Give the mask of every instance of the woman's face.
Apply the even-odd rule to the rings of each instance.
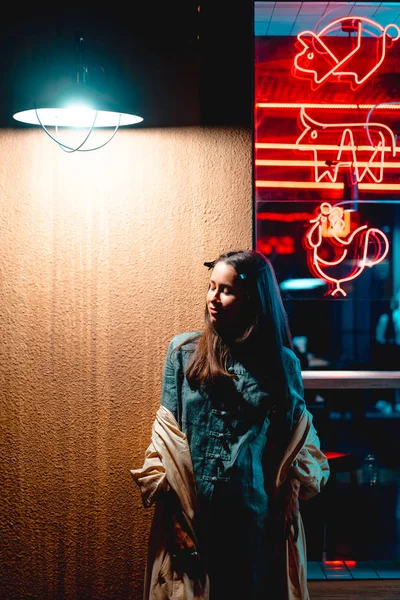
[[[236,325],[239,321],[239,316],[244,300],[245,292],[241,284],[236,271],[232,266],[224,262],[218,262],[213,269],[210,278],[209,288],[207,294],[207,307],[212,326],[217,326]]]

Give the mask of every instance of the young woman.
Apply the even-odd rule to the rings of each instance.
[[[211,272],[206,302],[204,331],[176,335],[170,343],[164,369],[161,404],[153,426],[152,442],[147,450],[143,468],[131,471],[141,490],[144,506],[150,506],[156,499],[156,509],[150,538],[144,598],[188,598],[222,600],[308,599],[305,545],[298,500],[316,495],[326,482],[329,474],[328,462],[321,451],[310,413],[305,408],[299,362],[293,351],[286,315],[272,265],[261,253],[245,250],[227,252],[206,265]]]

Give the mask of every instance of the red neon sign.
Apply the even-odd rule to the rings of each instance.
[[[389,169],[393,173],[399,169],[400,162],[393,159],[398,154],[396,146],[397,138],[390,122],[387,125],[386,117],[393,119],[400,108],[400,104],[389,103],[377,105],[376,110],[385,115],[385,122],[369,122],[367,115],[359,117],[356,122],[352,122],[350,117],[356,108],[358,111],[370,109],[372,104],[330,104],[261,102],[256,105],[260,113],[259,132],[264,119],[272,118],[265,109],[293,109],[295,114],[299,114],[302,131],[300,135],[296,132],[292,143],[288,140],[284,142],[268,140],[259,133],[255,148],[257,152],[255,163],[256,167],[266,168],[281,167],[285,170],[285,179],[281,181],[261,176],[261,169],[256,172],[258,176],[255,182],[256,188],[290,188],[343,190],[341,171],[351,168],[354,183],[358,183],[360,191],[389,192],[400,192],[400,183],[385,183],[386,173]],[[339,109],[342,115],[338,123],[328,122],[326,118],[316,120],[308,114],[307,108],[314,108],[319,111],[323,109]],[[299,169],[303,167],[308,170],[312,168],[312,181],[299,180]],[[309,160],[301,160],[292,151],[309,152]],[[267,119],[264,126],[266,134],[271,130]],[[293,167],[294,177],[287,177]],[[269,156],[269,150],[280,151]]]
[[[337,182],[338,172],[341,167],[353,167],[356,183],[362,182],[367,173],[376,184],[382,182],[384,169],[386,148],[389,147],[394,157],[396,153],[396,141],[395,136],[391,128],[381,123],[321,123],[311,118],[302,106],[300,113],[300,119],[305,129],[295,142],[299,150],[304,150],[304,142],[309,141],[308,150],[314,154],[314,173],[316,182],[320,182],[325,176],[333,182]],[[332,156],[333,167],[326,169],[319,173],[318,162],[318,151],[314,146],[315,141],[325,134],[340,135],[340,140],[336,156]],[[354,138],[354,133],[365,133],[366,128],[370,128],[375,138],[375,144],[365,167],[361,171],[358,156],[358,147]],[[375,176],[373,163],[377,158],[379,166]],[[343,157],[344,152],[348,155]]]
[[[391,46],[400,36],[400,28],[393,23],[383,27],[378,23],[368,18],[351,16],[336,19],[321,30],[319,34],[307,30],[298,34],[297,39],[303,49],[294,57],[294,66],[295,70],[312,76],[315,84],[319,85],[331,78],[338,81],[344,78],[351,79],[353,84],[360,85],[370,78],[385,60],[387,48]],[[352,48],[343,50],[344,55],[340,56],[337,49],[333,48],[332,39],[328,36],[339,29],[344,29],[351,33],[355,33],[356,37],[351,39],[356,43]],[[363,73],[361,70],[363,62],[359,60],[365,41],[365,35],[375,38],[375,53],[374,62]]]
[[[340,236],[344,234],[346,225],[343,215],[343,207],[333,206],[325,202],[320,205],[317,217],[309,221],[312,225],[305,237],[306,246],[309,251],[308,261],[311,272],[331,284],[332,289],[328,293],[333,296],[337,294],[347,295],[341,284],[352,280],[360,276],[366,267],[371,267],[383,261],[389,251],[389,242],[387,237],[381,230],[364,225],[357,228],[346,238]],[[338,268],[346,267],[350,271],[342,276],[337,274]],[[324,258],[333,249],[334,257],[331,261]],[[349,256],[349,251],[352,251],[352,260],[345,261]],[[323,228],[329,232],[328,236],[323,236]]]

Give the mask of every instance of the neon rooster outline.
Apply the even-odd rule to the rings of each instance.
[[[391,153],[394,158],[397,152],[396,141],[396,137],[392,129],[385,124],[376,122],[372,123],[324,123],[317,121],[309,116],[306,111],[303,105],[300,110],[300,118],[301,122],[305,128],[295,142],[299,151],[307,151],[313,153],[315,182],[320,182],[327,175],[332,182],[336,182],[339,169],[344,166],[347,167],[353,166],[357,182],[362,182],[367,172],[376,183],[382,182],[384,171],[384,162],[386,149],[385,142],[385,138],[382,131],[378,130],[380,140],[376,146],[372,146],[374,150],[361,174],[359,169],[357,157],[357,146],[355,143],[352,128],[362,128],[368,129],[373,127],[386,130],[391,140]],[[329,168],[318,174],[318,158],[317,149],[310,145],[301,143],[304,137],[311,131],[311,136],[315,141],[319,135],[317,129],[323,130],[344,128],[342,134],[333,168]],[[380,151],[380,158],[379,175],[375,176],[370,166],[374,161],[376,156]],[[351,149],[353,161],[341,161],[342,151]],[[346,142],[348,137],[349,143]]]
[[[305,237],[312,251],[312,266],[321,278],[329,283],[333,283],[337,285],[327,293],[333,296],[340,293],[345,297],[347,294],[340,284],[355,279],[364,271],[365,267],[371,267],[383,261],[387,254],[389,249],[389,242],[387,236],[380,230],[376,228],[370,228],[366,225],[360,226],[351,233],[346,240],[338,236],[345,226],[343,218],[343,208],[339,206],[334,206],[324,201],[319,208],[319,214],[315,219],[311,219],[309,222],[314,224],[307,233]],[[343,262],[348,253],[347,248],[343,248],[343,252],[339,258],[333,261],[327,261],[318,255],[318,249],[322,242],[322,230],[323,224],[329,220],[329,226],[332,230],[332,237],[338,245],[348,246],[353,240],[357,233],[365,231],[364,247],[362,257],[358,264],[358,270],[347,277],[341,278],[335,278],[328,275],[322,270],[321,265],[329,267],[336,266]],[[379,258],[370,260],[367,257],[367,252],[370,236],[374,236],[379,245],[382,244],[377,237],[382,236],[385,244],[385,250],[380,254]],[[316,241],[312,240],[316,237]]]
[[[351,16],[338,18],[327,25],[317,34],[310,30],[301,31],[297,36],[297,40],[302,44],[303,48],[294,58],[294,68],[301,72],[314,74],[314,83],[319,85],[327,79],[331,74],[339,78],[342,76],[354,76],[354,82],[359,86],[377,70],[384,60],[386,56],[386,37],[389,37],[389,41],[390,45],[399,39],[400,35],[400,28],[394,23],[389,24],[384,27],[371,19],[364,17]],[[381,31],[382,42],[383,46],[382,51],[382,56],[373,69],[360,79],[357,73],[353,71],[338,70],[346,64],[361,47],[362,32],[364,23],[375,27]],[[330,29],[335,25],[340,23],[341,25],[346,21],[357,22],[357,42],[355,48],[340,61],[320,38]],[[311,48],[303,38],[307,35],[313,38],[317,38],[319,43],[323,46],[324,50],[336,64],[322,77],[318,79],[318,73],[313,69],[308,69],[298,64],[299,59]],[[391,28],[394,28],[398,34],[391,36],[387,31]],[[366,32],[375,37],[378,37],[374,33],[365,28]],[[307,56],[311,61],[314,55],[312,51]]]

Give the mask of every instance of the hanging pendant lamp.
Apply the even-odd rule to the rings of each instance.
[[[28,124],[41,126],[47,135],[58,144],[60,148],[66,152],[74,152],[78,151],[85,152],[99,149],[111,141],[121,126],[133,125],[142,122],[143,118],[134,114],[123,112],[119,106],[105,94],[101,94],[87,85],[86,78],[88,69],[83,60],[83,47],[84,39],[82,34],[77,34],[75,38],[77,43],[77,52],[78,56],[77,65],[76,82],[64,89],[61,95],[51,102],[48,101],[32,108],[17,112],[12,117],[18,121]],[[84,131],[78,145],[72,146],[61,141],[60,136],[60,128],[72,128]],[[98,128],[113,128],[112,132],[106,141],[96,146],[90,146],[88,142],[93,130]],[[55,128],[52,133],[48,128],[50,127]]]

